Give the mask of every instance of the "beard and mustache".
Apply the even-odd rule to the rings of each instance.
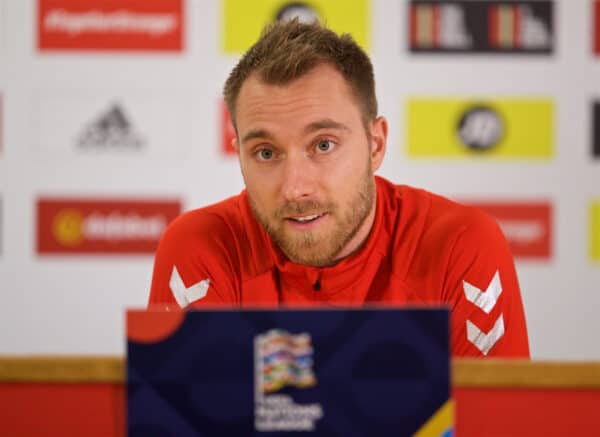
[[[313,267],[324,267],[334,265],[338,260],[338,256],[358,232],[368,216],[373,206],[376,189],[370,160],[368,160],[367,170],[360,179],[357,185],[356,190],[345,204],[340,204],[332,200],[321,202],[313,200],[287,202],[279,207],[270,215],[258,208],[251,195],[249,195],[251,207],[256,218],[271,238],[292,262]],[[328,215],[329,221],[334,220],[323,229],[301,231],[289,229],[285,222],[288,217],[324,213]]]

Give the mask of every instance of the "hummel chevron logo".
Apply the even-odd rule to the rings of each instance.
[[[474,324],[469,320],[466,321],[467,335],[468,340],[475,346],[486,356],[490,350],[504,334],[505,331],[503,319],[503,315],[501,314],[490,331],[486,335]]]
[[[487,314],[493,309],[502,291],[502,286],[499,275],[498,269],[484,293],[483,291],[471,284],[463,280],[463,287],[466,298],[475,305]]]
[[[186,287],[176,267],[174,265],[169,284],[172,293],[177,302],[182,308],[197,300],[198,300],[206,296],[210,281],[209,279],[204,279],[189,287]]]

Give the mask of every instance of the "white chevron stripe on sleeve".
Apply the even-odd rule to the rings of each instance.
[[[466,298],[475,305],[487,314],[493,309],[498,299],[502,292],[502,285],[500,280],[499,271],[497,270],[489,284],[485,292],[463,280],[463,287]]]
[[[172,294],[179,305],[183,308],[189,305],[189,304],[206,296],[210,283],[210,279],[204,279],[189,287],[186,287],[175,265],[170,278],[169,284]]]
[[[486,356],[488,353],[501,337],[504,335],[505,331],[503,319],[503,315],[501,314],[490,331],[486,335],[474,324],[469,320],[466,321],[467,335],[468,340],[474,345]]]

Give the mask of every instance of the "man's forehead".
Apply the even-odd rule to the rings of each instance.
[[[321,119],[317,119],[304,125],[301,129],[302,134],[307,135],[322,130],[334,130],[347,133],[352,132],[351,126],[331,118],[323,118]],[[257,138],[266,139],[275,139],[275,134],[268,128],[260,128],[252,128],[245,132],[240,132],[242,144]]]
[[[292,129],[299,134],[305,134],[315,130],[329,128],[350,132],[352,125],[362,119],[360,105],[343,75],[334,67],[326,63],[321,63],[298,78],[284,84],[268,83],[260,72],[255,72],[249,76],[242,86],[236,104],[236,130],[241,143],[254,138],[271,138],[284,129],[288,135]]]

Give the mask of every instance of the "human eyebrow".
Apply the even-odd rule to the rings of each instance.
[[[334,121],[334,120],[326,118],[321,120],[316,121],[309,124],[304,128],[304,133],[311,133],[323,129],[331,129],[342,130],[350,132],[352,130],[348,126],[342,123]]]
[[[261,138],[259,139],[264,139],[273,140],[273,136],[267,131],[263,129],[255,129],[246,133],[242,138],[242,144],[254,139]]]

